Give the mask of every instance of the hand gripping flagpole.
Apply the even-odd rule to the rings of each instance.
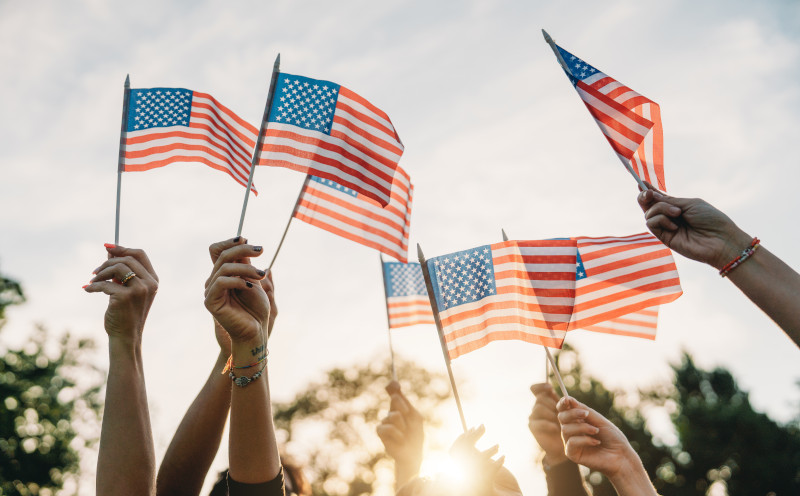
[[[419,244],[417,244],[418,257],[423,274],[434,318],[439,336],[442,349],[452,389],[457,406],[462,426],[464,432],[467,432],[467,426],[460,399],[455,382],[447,349],[434,292],[430,276],[425,258]]]
[[[298,194],[294,207],[290,216],[278,245],[271,261],[267,270],[271,270],[276,259],[280,251],[286,236],[289,228],[299,205],[299,202],[303,192],[308,184],[310,176],[306,176],[306,177],[299,193]]]
[[[542,28],[542,32],[545,40],[550,46],[563,69],[570,77],[571,80],[577,80],[569,67],[564,60],[554,41],[546,31]],[[629,161],[624,159],[623,157],[615,153],[622,163],[637,182],[642,191],[649,189],[638,175],[634,171]],[[595,119],[595,123],[599,126],[599,125]]]
[[[117,178],[116,201],[115,229],[114,244],[119,244],[120,201],[121,193],[121,180],[126,150],[126,127],[129,107],[130,87],[130,78],[127,74],[124,85],[124,91],[123,106],[120,135],[120,139]]]
[[[550,352],[548,347],[543,345],[544,350],[546,354],[546,382],[549,382],[549,372],[547,368],[547,364],[549,363],[554,371],[558,381],[563,397],[568,397],[569,395],[566,388],[560,373],[552,355]],[[504,241],[508,241],[508,237],[504,229],[501,228],[502,235]]]
[[[241,214],[237,232],[237,236],[241,236],[247,206],[254,173],[260,152],[263,143],[264,135],[268,121],[278,75],[280,72],[280,54],[278,54],[274,63],[272,75],[268,92],[267,100],[260,127],[258,136],[253,154],[252,161]]]
[[[392,377],[394,381],[397,381],[397,375],[395,365],[395,361],[390,323],[388,300],[388,289],[386,281],[386,276],[384,270],[384,263],[383,254],[379,253],[381,268],[381,274],[382,274],[386,308],[387,320],[387,327],[391,361],[391,367]]]

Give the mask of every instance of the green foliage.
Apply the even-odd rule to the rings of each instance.
[[[67,334],[57,344],[48,339],[45,329],[39,326],[21,350],[3,349],[0,361],[0,452],[0,495],[40,495],[52,494],[63,486],[65,481],[76,476],[79,469],[79,460],[82,450],[96,442],[96,438],[81,434],[81,427],[91,426],[94,431],[101,403],[98,397],[100,381],[99,372],[86,366],[86,356],[93,346],[91,341],[77,339]],[[55,353],[47,353],[47,347],[56,344],[58,349]]]
[[[12,305],[19,304],[25,301],[25,297],[20,283],[14,280],[1,276],[0,277],[0,323],[4,318],[4,312],[6,307]]]
[[[311,384],[290,402],[273,404],[273,411],[277,434],[286,447],[286,451],[305,462],[304,471],[309,478],[314,496],[353,496],[373,494],[380,483],[375,474],[392,470],[374,428],[381,420],[380,415],[388,410],[389,398],[384,388],[389,382],[389,364],[381,361],[344,369],[334,369],[328,372],[327,381]],[[450,396],[449,382],[442,376],[433,374],[408,362],[398,361],[396,367],[403,392],[424,416],[428,427],[437,425],[435,408]],[[313,439],[303,439],[309,432],[313,433]]]
[[[709,371],[698,369],[686,352],[680,364],[673,365],[674,383],[655,386],[637,395],[609,391],[598,381],[584,373],[576,351],[566,346],[558,357],[560,371],[572,395],[608,418],[621,429],[639,455],[658,492],[663,496],[704,496],[712,483],[723,484],[730,496],[800,494],[800,427],[797,422],[781,425],[753,409],[746,393],[739,388],[729,371],[719,368]],[[643,411],[652,406],[667,407],[672,413],[672,420],[680,443],[675,446],[663,446],[654,442],[645,422]],[[615,496],[616,492],[608,481],[599,473],[590,473],[588,480],[595,496]]]

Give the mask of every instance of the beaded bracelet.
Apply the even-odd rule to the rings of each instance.
[[[721,277],[725,277],[733,270],[753,255],[760,245],[760,240],[756,237],[754,237],[749,246],[742,251],[740,255],[724,266],[719,273]]]
[[[269,351],[267,349],[265,355],[261,359],[256,362],[249,365],[241,366],[234,366],[232,360],[232,355],[230,355],[222,372],[223,375],[233,369],[244,369],[251,368],[258,365],[268,359]]]
[[[229,371],[229,376],[235,385],[239,387],[245,387],[260,377],[266,368],[266,362],[263,367],[251,377],[242,376],[238,377],[235,376],[233,370]]]

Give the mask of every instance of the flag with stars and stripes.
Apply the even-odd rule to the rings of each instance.
[[[122,171],[144,171],[178,162],[193,162],[202,163],[228,174],[239,183],[246,187],[248,181],[258,130],[208,94],[181,88],[130,89],[124,140],[125,150],[122,165]]]
[[[535,241],[507,241],[429,259],[427,265],[450,358],[455,358],[497,340],[519,340],[552,347],[561,347],[566,332],[579,329],[654,339],[658,306],[676,300],[682,293],[676,267],[669,249],[648,232],[631,236],[594,238],[584,237]]]
[[[585,330],[602,333],[624,336],[637,337],[647,339],[654,340],[656,336],[658,317],[658,306],[643,310],[597,324],[586,326]]]
[[[278,75],[263,144],[260,148],[257,165],[284,167],[334,181],[386,205],[390,202],[395,172],[404,148],[388,116],[365,99],[343,86],[327,81],[282,73]]]
[[[630,163],[634,172],[642,179],[666,192],[663,158],[663,132],[659,105],[634,91],[562,48],[556,46],[572,74],[567,74],[570,80],[614,150],[624,161]]]
[[[389,327],[391,329],[419,324],[435,324],[426,287],[420,264],[415,262],[407,263],[384,261],[382,265]]]
[[[413,186],[407,173],[398,167],[390,203],[384,207],[374,200],[331,180],[309,175],[304,183],[293,214],[295,218],[355,242],[377,250],[404,262],[408,262],[408,244]]]
[[[482,347],[494,340],[519,340],[558,348],[562,345],[569,323],[574,300],[577,250],[575,240],[507,241],[479,247],[429,259],[426,263],[429,272],[448,353],[451,359]]]
[[[625,237],[603,237],[599,238],[579,237],[574,238],[577,244],[575,302],[569,329],[586,328],[676,300],[682,293],[676,266],[670,250],[649,232]]]

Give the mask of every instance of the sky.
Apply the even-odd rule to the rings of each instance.
[[[251,123],[258,123],[263,111],[273,61],[279,52],[283,71],[337,82],[354,90],[388,113],[406,147],[401,163],[416,185],[410,238],[430,257],[498,241],[503,227],[512,239],[636,234],[645,230],[634,181],[619,163],[562,72],[539,31],[544,27],[563,47],[661,105],[664,132],[666,182],[671,195],[706,198],[792,267],[800,267],[795,188],[800,176],[795,145],[800,134],[800,5],[781,1],[624,1],[555,3],[511,1],[396,1],[294,2],[4,1],[0,10],[0,272],[23,282],[29,302],[8,311],[1,346],[20,346],[38,321],[55,336],[67,331],[98,341],[97,365],[107,366],[102,318],[107,299],[80,290],[106,255],[102,243],[113,241],[117,159],[123,82],[128,73],[133,87],[181,87],[208,92]],[[119,244],[147,250],[161,283],[145,330],[144,359],[157,453],[161,457],[181,416],[204,381],[217,352],[211,322],[203,306],[203,284],[210,268],[207,245],[235,235],[245,189],[222,173],[200,165],[182,164],[142,173],[123,174]],[[685,295],[662,308],[656,341],[572,332],[566,340],[580,351],[587,371],[612,387],[631,391],[670,379],[670,366],[686,349],[702,367],[729,367],[759,409],[784,422],[800,411],[800,351],[768,318],[714,270],[675,255]],[[280,313],[269,348],[272,396],[283,401],[328,369],[388,356],[385,312],[377,252],[300,222],[294,222],[273,271]],[[526,419],[533,402],[527,386],[543,379],[544,355],[534,344],[494,343],[452,363],[469,425],[487,424],[486,445],[498,443],[527,495],[544,489]],[[259,168],[253,176],[261,194],[249,202],[243,235],[264,246],[266,267],[290,214],[304,176],[293,171]],[[394,333],[395,352],[437,372],[446,371],[434,327],[419,326]],[[452,438],[459,432],[455,406],[451,404],[452,425],[441,436]],[[655,412],[654,429],[667,442],[672,435]],[[93,493],[90,476],[79,493]],[[224,448],[214,467],[225,467]],[[96,460],[86,459],[89,476]]]

